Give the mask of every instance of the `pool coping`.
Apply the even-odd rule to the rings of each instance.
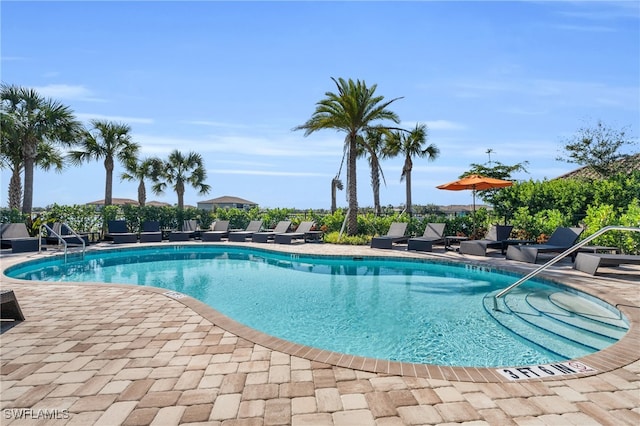
[[[458,367],[429,364],[417,364],[349,355],[302,345],[269,335],[244,325],[226,316],[202,302],[190,296],[160,288],[127,284],[83,283],[56,282],[56,285],[75,286],[97,285],[118,288],[131,288],[163,295],[177,301],[217,326],[235,335],[267,348],[294,356],[330,365],[379,374],[465,382],[486,383],[513,382],[499,371],[502,367]],[[527,381],[559,380],[596,375],[618,369],[640,359],[637,350],[640,339],[640,307],[606,289],[591,288],[587,290],[583,286],[592,284],[598,277],[567,276],[561,277],[556,269],[540,275],[543,279],[558,283],[598,298],[620,310],[629,319],[629,330],[618,342],[598,352],[572,360],[580,362],[596,370],[572,374],[526,378]],[[267,248],[249,243],[209,243],[193,242],[173,243],[144,244],[144,248],[175,246],[215,246],[248,248],[275,253],[300,254],[322,257],[350,257],[348,254],[293,253],[290,246],[279,247],[271,245]],[[408,258],[422,260],[429,259],[444,263],[466,264],[485,267],[492,259],[474,257],[456,260],[433,257],[431,253],[408,253],[400,254],[396,251],[385,250],[386,255],[378,255],[378,250],[372,250],[371,254],[357,255],[371,259]],[[29,281],[10,278],[3,274],[5,270],[26,260],[23,256],[13,258],[3,257],[3,263],[0,267],[3,283],[51,284],[45,281]],[[539,265],[506,263],[501,265],[490,264],[492,269],[520,274]],[[91,248],[99,250],[142,248],[135,244],[125,244],[114,247],[110,244]],[[526,368],[526,366],[514,367],[505,366],[504,369]],[[17,259],[7,265],[6,259]]]

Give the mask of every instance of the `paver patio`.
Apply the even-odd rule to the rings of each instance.
[[[602,277],[590,277],[563,266],[554,267],[550,275],[570,276],[569,284],[588,287],[593,294],[620,305],[631,319],[631,327],[625,341],[585,359],[598,366],[598,373],[511,382],[488,369],[464,370],[385,363],[384,367],[357,357],[348,358],[283,342],[243,327],[188,297],[179,299],[164,295],[162,290],[122,285],[69,284],[20,282],[2,276],[2,288],[13,289],[27,320],[0,335],[2,425],[50,424],[55,425],[164,425],[187,424],[232,425],[394,425],[442,424],[541,425],[640,425],[640,342],[638,338],[640,318],[640,269],[629,269]],[[530,270],[531,265],[518,265],[499,259],[483,259],[451,253],[422,254],[316,244],[286,246],[287,251],[329,254],[436,257],[495,264]],[[3,256],[3,268],[22,259],[44,255]]]

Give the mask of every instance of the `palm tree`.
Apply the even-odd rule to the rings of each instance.
[[[84,162],[103,160],[106,173],[105,194],[104,206],[112,205],[113,173],[116,159],[124,164],[134,161],[139,150],[139,145],[131,141],[130,130],[129,125],[102,120],[91,120],[90,122],[92,129],[84,134],[84,137],[80,144],[81,149],[72,151],[68,155],[73,164],[80,164]]]
[[[58,144],[68,146],[75,143],[81,131],[81,125],[75,118],[71,109],[56,101],[42,97],[35,90],[12,85],[3,84],[1,88],[1,113],[10,117],[13,129],[7,133],[16,142],[21,145],[22,165],[24,172],[24,190],[22,206],[22,213],[31,213],[33,201],[34,169],[38,161],[39,149],[42,153],[42,142],[51,146]],[[20,173],[18,169],[14,169],[12,173]]]
[[[162,168],[161,173],[154,178],[155,182],[153,186],[153,191],[160,195],[168,185],[171,185],[178,197],[178,209],[184,209],[184,195],[186,182],[197,189],[199,194],[203,195],[209,193],[211,188],[208,184],[204,183],[206,179],[206,170],[203,164],[203,160],[200,154],[191,151],[186,157],[176,149],[169,156]]]
[[[433,143],[425,148],[424,146],[427,140],[427,129],[426,125],[417,123],[414,129],[410,131],[403,130],[395,131],[389,139],[384,152],[389,156],[404,155],[404,163],[401,176],[401,181],[405,179],[406,185],[406,207],[408,215],[412,215],[411,182],[411,174],[413,166],[412,157],[426,157],[429,161],[433,161],[439,156],[439,150]]]
[[[24,164],[22,148],[22,144],[18,136],[16,125],[11,116],[7,114],[0,114],[0,168],[5,169],[9,169],[11,173],[8,190],[8,205],[10,209],[20,209],[22,201],[22,173],[24,169]],[[46,171],[52,168],[57,172],[61,172],[64,167],[64,159],[62,153],[51,144],[45,141],[38,143],[35,165]]]
[[[162,160],[155,158],[150,158],[140,161],[135,160],[125,164],[126,171],[121,174],[121,179],[129,181],[138,181],[138,202],[140,207],[144,207],[146,203],[146,192],[145,179],[150,178],[152,179],[159,174],[163,164]]]
[[[374,211],[375,215],[381,215],[380,194],[380,180],[385,181],[383,173],[380,164],[380,156],[383,155],[383,148],[386,144],[384,136],[385,132],[375,129],[368,129],[365,133],[359,140],[358,153],[358,157],[367,157],[370,166],[371,184],[373,192],[374,206]]]
[[[326,98],[316,103],[316,109],[311,118],[304,124],[296,127],[292,130],[305,130],[305,137],[318,130],[333,129],[346,132],[345,142],[348,158],[347,165],[348,222],[348,235],[355,235],[357,231],[357,215],[358,211],[356,173],[356,168],[358,137],[367,130],[373,128],[385,129],[382,125],[373,123],[380,120],[391,120],[395,123],[399,122],[398,116],[386,108],[399,97],[386,102],[382,96],[374,96],[377,85],[367,87],[365,82],[332,78],[338,89],[338,93],[329,92],[325,93]]]

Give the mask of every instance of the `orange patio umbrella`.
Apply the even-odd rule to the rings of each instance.
[[[475,196],[477,190],[484,190],[498,188],[508,187],[513,185],[513,182],[475,174],[464,177],[458,180],[437,186],[438,189],[451,190],[457,191],[462,190],[472,190],[473,194],[473,221],[474,233],[475,231]]]

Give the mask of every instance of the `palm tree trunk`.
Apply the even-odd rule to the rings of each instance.
[[[347,230],[349,235],[357,235],[357,217],[358,211],[357,192],[356,169],[356,162],[357,158],[356,145],[357,140],[355,135],[349,137],[349,147],[347,172],[348,176],[348,202],[349,208]]]
[[[8,190],[9,196],[9,208],[19,210],[21,205],[22,189],[22,185],[20,173],[20,170],[17,166],[12,172]]]
[[[335,178],[333,178],[331,184],[331,213],[333,214],[337,210],[336,193],[337,189],[336,186],[336,182]]]
[[[176,191],[178,198],[178,209],[182,210],[184,207],[184,191],[185,193],[184,183],[181,181],[176,183]]]
[[[409,216],[412,216],[412,207],[411,186],[411,171],[408,171],[406,175],[406,209]]]
[[[107,156],[104,161],[104,164],[106,172],[105,193],[105,206],[112,205],[112,187],[113,175],[114,163],[112,157]]]
[[[23,148],[24,166],[24,190],[22,208],[22,212],[29,214],[32,212],[34,176],[34,167],[37,154],[37,142],[26,140],[25,139]]]
[[[377,162],[374,162],[371,166],[371,181],[373,190],[374,204],[374,214],[378,217],[381,213],[380,198],[380,177],[379,166]]]
[[[146,188],[145,186],[144,179],[140,179],[140,180],[138,188],[138,199],[139,205],[140,207],[144,207],[146,203]]]

